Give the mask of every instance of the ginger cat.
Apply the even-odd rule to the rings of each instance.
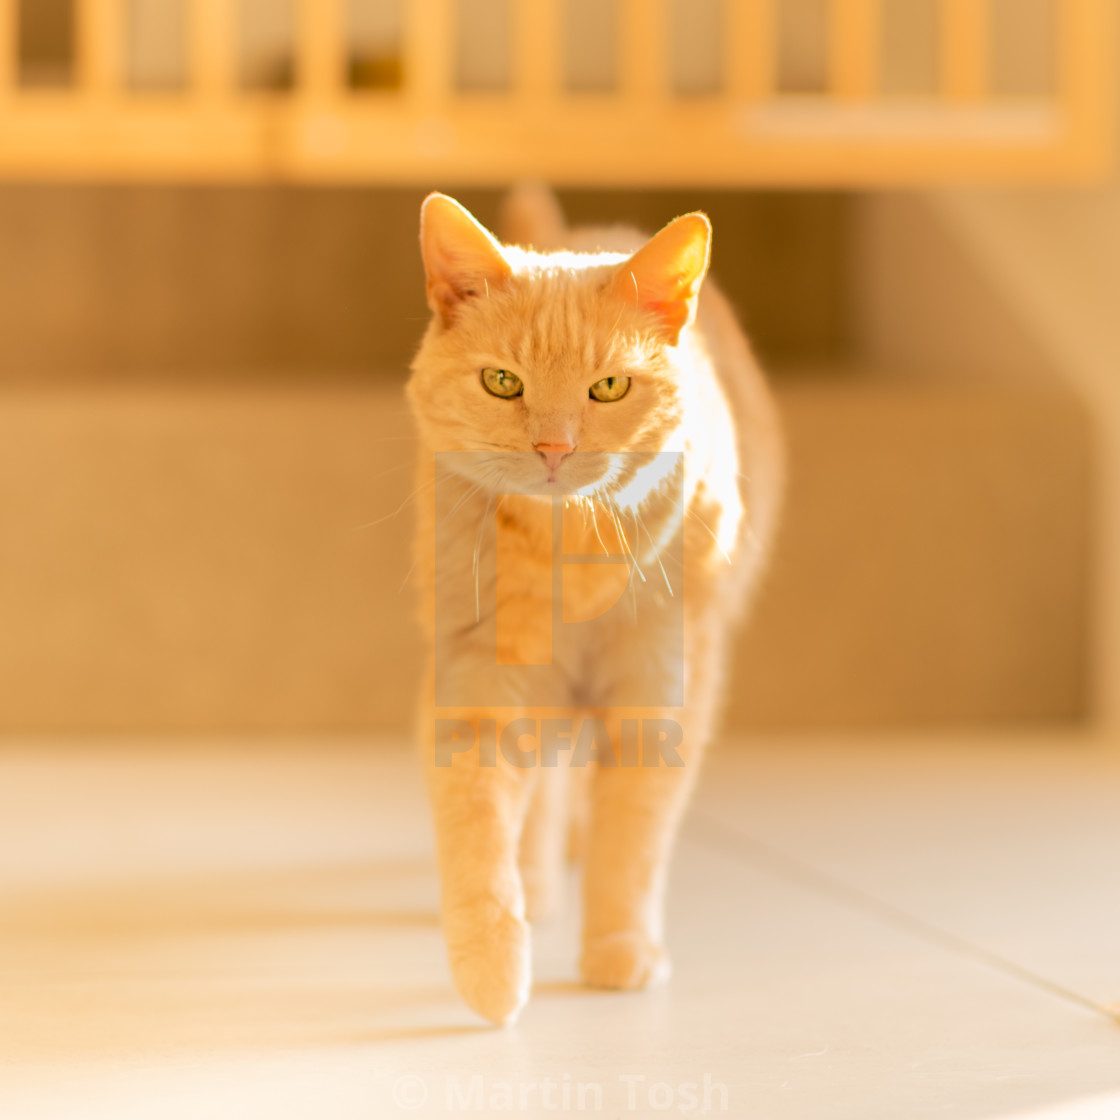
[[[664,980],[670,969],[663,939],[664,892],[674,836],[716,718],[730,631],[761,571],[774,534],[783,479],[782,444],[770,396],[729,304],[708,280],[711,226],[701,212],[678,217],[649,241],[627,229],[566,231],[556,202],[543,188],[522,187],[507,200],[506,225],[513,237],[538,249],[502,244],[453,199],[432,193],[421,208],[421,247],[432,318],[412,366],[408,395],[419,431],[417,561],[423,620],[432,650],[424,687],[421,738],[436,832],[441,879],[443,924],[455,983],[467,1004],[495,1024],[513,1020],[527,1000],[530,982],[530,924],[555,906],[563,884],[567,829],[584,862],[582,976],[592,987],[636,989]]]

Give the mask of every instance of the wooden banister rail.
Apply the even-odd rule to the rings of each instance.
[[[48,91],[20,86],[17,24],[22,0],[0,0],[0,176],[164,177],[393,182],[500,182],[531,175],[562,183],[675,184],[919,185],[958,181],[1061,183],[1098,179],[1111,164],[1118,39],[1113,0],[1056,0],[1055,91],[1032,99],[1001,99],[991,95],[989,0],[940,0],[939,82],[926,98],[893,99],[880,89],[882,0],[828,0],[828,68],[820,95],[786,93],[778,81],[778,0],[723,0],[713,93],[679,95],[674,86],[681,45],[672,41],[671,0],[616,0],[619,28],[615,89],[575,94],[565,89],[568,0],[509,0],[512,71],[509,89],[477,94],[457,89],[460,0],[403,0],[399,52],[382,71],[395,77],[353,89],[348,0],[295,0],[294,90],[243,90],[239,63],[244,50],[239,0],[186,0],[187,90],[158,97],[128,86],[128,0],[76,0],[75,81]]]

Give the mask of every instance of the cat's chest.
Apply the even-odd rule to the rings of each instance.
[[[679,518],[667,518],[655,510],[647,510],[644,515],[595,500],[558,499],[553,502],[512,498],[505,500],[497,520],[495,543],[495,571],[499,601],[517,598],[548,601],[558,620],[565,624],[583,623],[605,616],[637,582],[643,584],[652,579],[672,593],[665,566],[666,562],[681,570]]]

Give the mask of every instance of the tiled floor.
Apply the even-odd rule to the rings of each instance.
[[[713,753],[682,840],[673,880],[669,935],[676,973],[668,988],[636,996],[590,993],[575,985],[575,914],[538,931],[535,996],[516,1026],[498,1031],[479,1024],[452,994],[435,911],[436,888],[420,771],[406,750],[349,743],[173,743],[9,745],[0,754],[0,1110],[2,1120],[378,1118],[409,1115],[590,1113],[619,1117],[719,1113],[751,1120],[908,1120],[926,1116],[994,1120],[1120,1119],[1120,1026],[1106,1008],[1120,997],[1120,755],[1053,739],[997,742],[772,743]]]

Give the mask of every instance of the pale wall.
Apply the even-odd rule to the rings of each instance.
[[[6,388],[0,411],[0,732],[399,730],[411,721],[422,659],[408,587],[412,447],[399,382],[382,379],[279,386]],[[732,673],[730,724],[734,729],[1071,722],[1083,715],[1088,471],[1084,418],[1065,396],[988,387],[805,378],[780,391],[793,456],[788,517],[775,562]]]

